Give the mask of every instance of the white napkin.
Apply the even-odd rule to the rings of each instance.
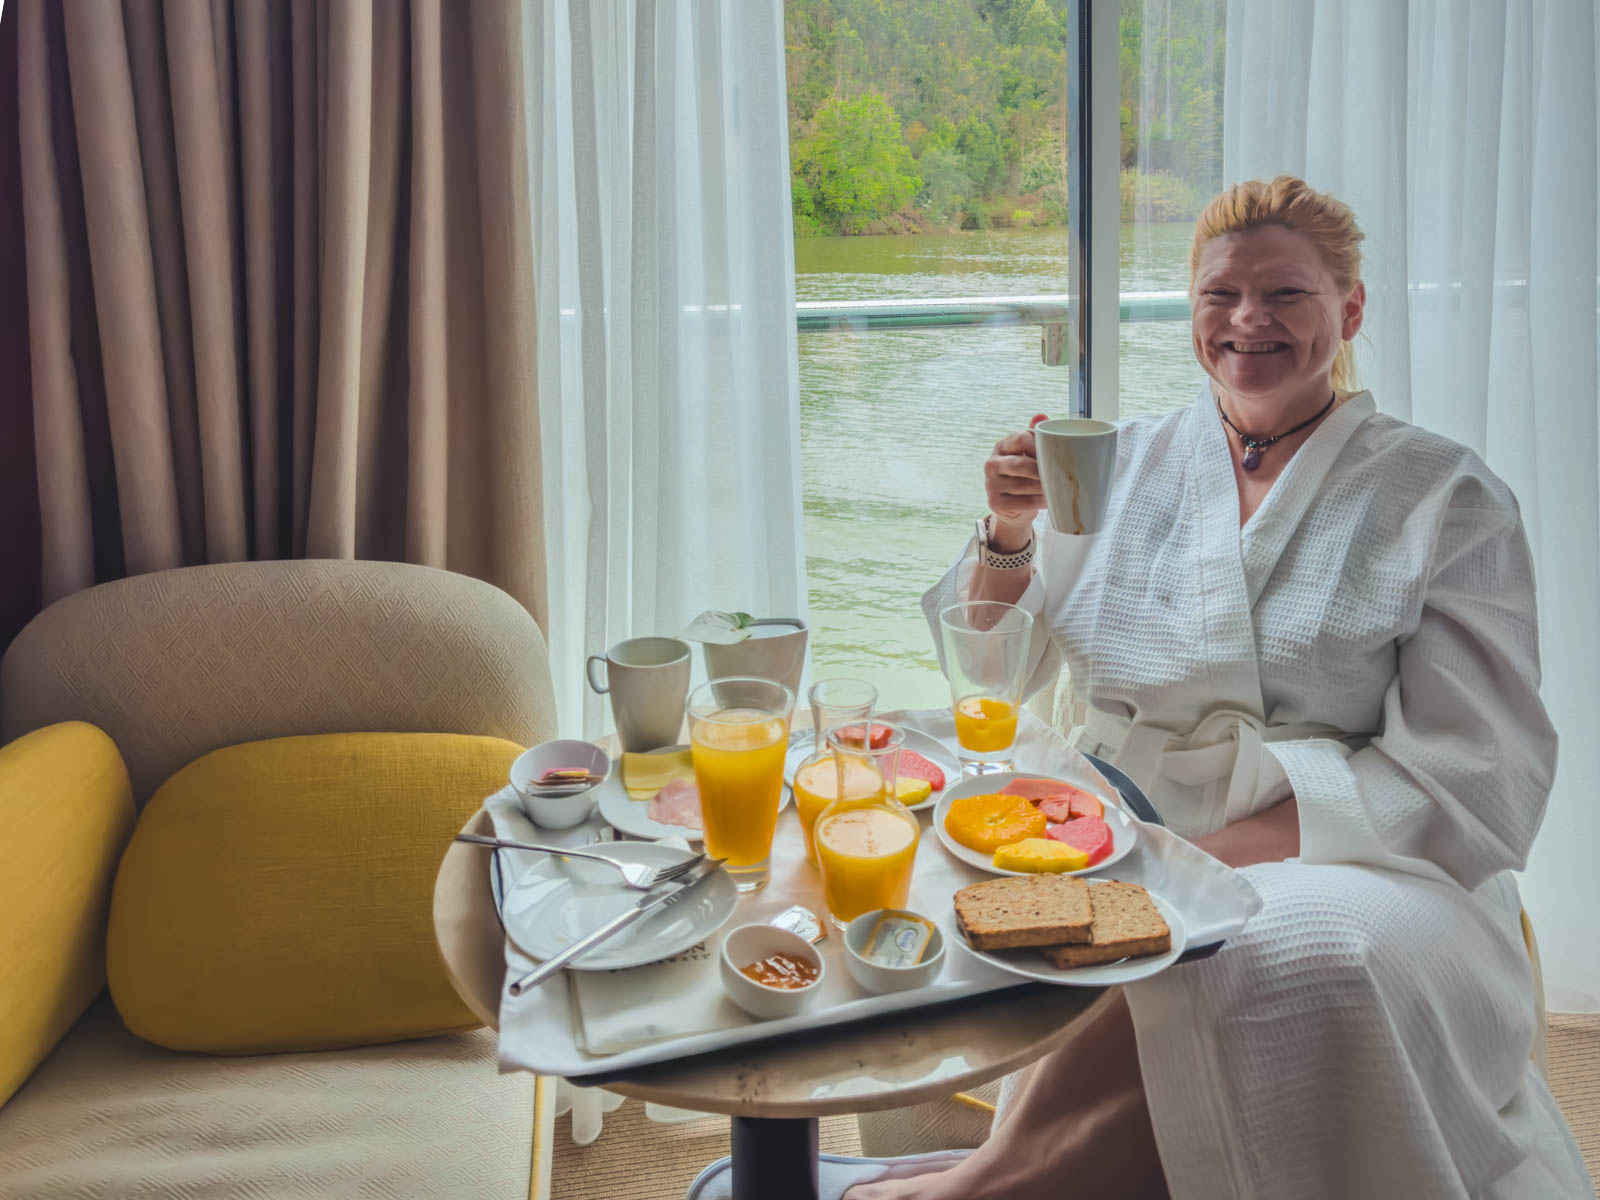
[[[722,931],[671,961],[615,971],[568,971],[570,1002],[567,1021],[558,1027],[551,1022],[551,1006],[536,994],[558,986],[554,981],[518,998],[502,993],[499,1052],[502,1071],[537,1068],[541,1060],[549,1061],[550,1037],[566,1037],[587,1059],[661,1057],[659,1046],[672,1041],[756,1024],[723,993],[717,961],[725,932],[741,924],[769,919],[797,902],[826,919],[819,874],[807,861],[793,804],[781,812],[771,860],[771,883],[740,899],[737,911]],[[1184,916],[1190,946],[1200,946],[1236,935],[1261,905],[1258,894],[1242,876],[1164,828],[1139,822],[1139,845],[1107,873],[1114,878],[1142,883],[1175,905]],[[1085,757],[1030,713],[1019,723],[1018,770],[1067,780],[1111,798],[1118,794]],[[955,889],[990,876],[947,853],[925,820],[914,869],[910,907],[945,924]],[[873,1002],[844,969],[842,936],[834,929],[820,946],[827,971],[810,1011],[820,1013]],[[991,978],[996,987],[1015,984],[1016,978],[951,947],[946,968],[927,999],[938,1001],[936,991]],[[537,832],[508,788],[490,799],[487,807],[501,835],[552,841],[563,835]],[[955,745],[952,712],[946,708],[883,713],[882,717]],[[507,980],[528,972],[535,964],[506,939]],[[575,846],[596,836],[592,823],[567,832],[558,844]]]

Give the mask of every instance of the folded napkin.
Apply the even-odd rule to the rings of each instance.
[[[519,997],[502,994],[499,1050],[501,1070],[545,1070],[550,1062],[582,1064],[563,1072],[578,1075],[609,1065],[640,1065],[765,1035],[758,1022],[736,1007],[722,990],[717,962],[726,932],[743,923],[766,920],[799,903],[826,919],[820,877],[806,860],[798,818],[791,803],[780,815],[771,861],[771,883],[740,898],[735,914],[719,933],[669,961],[615,971],[567,971],[568,1004],[556,1004],[549,993],[560,986],[554,981]],[[1237,935],[1261,904],[1253,887],[1240,875],[1161,826],[1140,823],[1137,848],[1107,871],[1107,877],[1142,883],[1175,905],[1183,915],[1191,947]],[[951,947],[942,977],[920,999],[916,992],[874,997],[855,984],[843,961],[842,935],[833,929],[820,947],[826,968],[819,993],[806,1012],[815,1024],[830,1023],[1016,984],[1018,978]],[[909,906],[949,927],[952,894],[962,886],[995,877],[948,854],[925,819],[916,858]],[[1018,769],[1067,780],[1112,799],[1118,794],[1085,757],[1030,713],[1019,723]],[[947,708],[883,713],[882,717],[955,745],[952,713]],[[508,788],[486,805],[500,834],[528,840],[536,831]],[[507,938],[506,955],[508,981],[536,965]],[[570,847],[598,836],[592,823],[565,832]]]

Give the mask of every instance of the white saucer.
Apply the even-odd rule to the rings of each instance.
[[[928,734],[901,726],[904,736],[904,748],[915,752],[935,763],[945,774],[946,790],[960,782],[962,775],[961,765],[957,757],[943,742]],[[784,771],[785,782],[792,788],[794,773],[814,749],[814,735],[809,729],[795,733],[786,757]],[[920,812],[937,804],[946,791],[934,789],[927,799],[907,808],[913,812]]]
[[[616,768],[593,792],[601,817],[616,830],[629,836],[653,841],[668,838],[681,838],[694,844],[703,840],[703,830],[654,821],[647,814],[649,801],[634,800],[623,787],[620,756]],[[790,802],[790,790],[785,786],[779,800],[779,812]],[[668,753],[689,748],[685,745],[677,745],[648,753]]]
[[[1186,944],[1186,929],[1178,911],[1158,895],[1151,893],[1151,899],[1167,924],[1171,934],[1171,948],[1164,954],[1124,959],[1110,963],[1062,969],[1054,967],[1035,947],[983,952],[973,948],[961,931],[952,909],[946,921],[949,938],[966,953],[1010,973],[1043,982],[1062,985],[1103,987],[1128,983],[1154,975],[1172,964],[1184,951]]]
[[[617,873],[603,865],[550,856],[527,871],[511,888],[501,909],[507,935],[531,958],[547,959],[643,898],[646,893],[622,885]],[[719,870],[694,885],[694,891],[675,903],[646,917],[568,964],[574,970],[610,970],[653,963],[690,948],[716,931],[733,915],[739,893],[726,873]],[[663,866],[684,860],[685,849],[644,842],[606,842],[584,848],[623,861]]]
[[[1017,877],[1026,873],[996,868],[990,856],[961,845],[946,831],[945,822],[951,803],[959,797],[996,793],[1015,779],[1051,778],[1046,774],[1035,772],[1000,772],[966,779],[947,789],[934,810],[931,821],[939,840],[950,853],[964,862],[996,875]],[[1090,867],[1062,874],[1087,875],[1102,871],[1124,858],[1136,845],[1138,838],[1137,824],[1120,806],[1099,792],[1094,792],[1104,805],[1104,819],[1113,832],[1113,849],[1108,857]]]

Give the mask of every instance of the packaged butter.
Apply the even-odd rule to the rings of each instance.
[[[868,961],[890,967],[906,967],[915,965],[921,961],[934,932],[932,921],[914,913],[896,910],[883,913],[874,925],[868,936],[862,957]]]
[[[767,923],[787,930],[814,944],[821,942],[827,937],[827,929],[825,923],[813,912],[803,906],[796,905],[772,917]]]

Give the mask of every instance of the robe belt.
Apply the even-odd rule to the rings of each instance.
[[[1212,711],[1190,733],[1182,734],[1140,723],[1090,705],[1081,706],[1082,721],[1072,730],[1068,740],[1081,749],[1094,749],[1088,743],[1098,743],[1104,757],[1145,787],[1161,775],[1183,786],[1200,787],[1228,779],[1224,824],[1230,824],[1252,814],[1265,743],[1320,738],[1342,740],[1349,735],[1335,727],[1313,722],[1270,726],[1249,712],[1225,708]]]

